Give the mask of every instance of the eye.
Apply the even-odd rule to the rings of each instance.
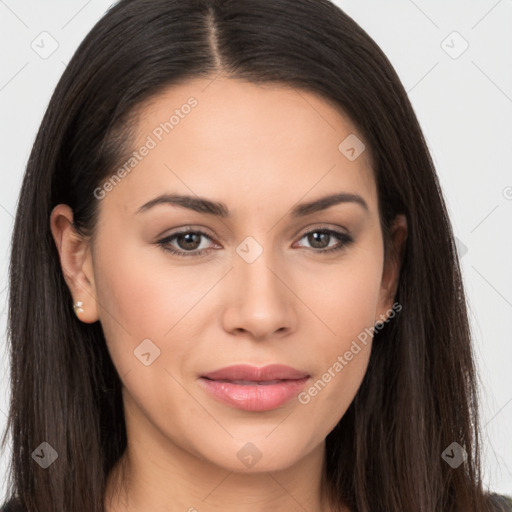
[[[200,230],[190,228],[174,233],[157,242],[157,244],[165,251],[178,256],[188,257],[189,256],[201,256],[210,251],[211,247],[201,247],[201,240],[203,237],[209,240],[213,240],[208,234]],[[355,241],[354,238],[348,234],[329,229],[316,228],[305,233],[299,240],[301,240],[306,237],[314,252],[323,253],[328,253],[342,250]],[[337,239],[338,243],[330,247],[329,240]]]
[[[326,253],[343,250],[349,245],[354,242],[354,238],[348,234],[329,229],[322,229],[316,228],[305,233],[300,239],[307,237],[308,243],[310,243],[313,249],[321,249],[314,252]],[[339,240],[338,244],[329,247],[328,241],[334,239]]]
[[[163,250],[179,256],[188,256],[201,255],[210,250],[204,248],[198,249],[201,245],[201,238],[204,237],[210,240],[212,239],[204,232],[196,229],[187,229],[176,233],[175,233],[157,242],[157,243]],[[178,246],[178,249],[174,248],[171,244],[175,239]]]

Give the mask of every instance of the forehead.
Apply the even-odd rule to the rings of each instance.
[[[108,198],[109,202],[123,203],[123,210],[134,211],[143,201],[163,192],[175,192],[208,196],[232,204],[234,209],[251,200],[261,209],[276,201],[292,204],[302,199],[312,199],[327,192],[356,192],[364,195],[369,204],[376,203],[376,193],[368,146],[354,161],[346,157],[344,141],[364,140],[350,119],[330,102],[313,93],[284,85],[256,84],[223,78],[213,79],[195,79],[166,89],[138,108],[137,139],[133,149],[138,155],[126,167],[125,176]]]

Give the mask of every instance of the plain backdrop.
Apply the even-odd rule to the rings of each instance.
[[[512,0],[451,1],[427,0],[341,0],[336,3],[362,26],[384,51],[396,69],[415,109],[434,159],[447,202],[457,242],[468,297],[478,365],[481,378],[481,404],[486,486],[498,492],[512,494],[512,227]],[[11,236],[19,190],[30,149],[51,95],[61,75],[80,42],[113,2],[106,0],[0,0],[0,369],[0,434],[4,429],[9,400],[9,363],[6,352],[7,277]],[[4,479],[9,452],[0,453],[0,501],[5,495]],[[34,297],[34,308],[38,308],[38,298]],[[42,54],[42,46],[52,55]]]

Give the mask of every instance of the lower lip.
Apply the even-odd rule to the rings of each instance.
[[[246,385],[210,380],[203,377],[199,379],[205,389],[216,398],[233,407],[249,411],[265,411],[274,409],[284,404],[299,393],[303,388],[309,377],[295,380],[289,380],[274,384],[262,384]]]

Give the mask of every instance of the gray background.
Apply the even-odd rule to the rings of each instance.
[[[512,494],[512,273],[510,266],[512,259],[512,0],[485,1],[339,0],[337,4],[358,22],[381,47],[397,70],[413,104],[433,156],[448,205],[458,245],[469,302],[478,365],[481,377],[482,416],[485,480],[486,485],[497,492]],[[32,143],[53,89],[79,43],[112,3],[106,0],[73,1],[55,0],[0,0],[0,162],[0,428],[3,433],[8,405],[9,378],[6,352],[7,277],[10,240],[19,188]],[[6,471],[8,452],[0,453],[0,500],[5,494],[3,479]]]

